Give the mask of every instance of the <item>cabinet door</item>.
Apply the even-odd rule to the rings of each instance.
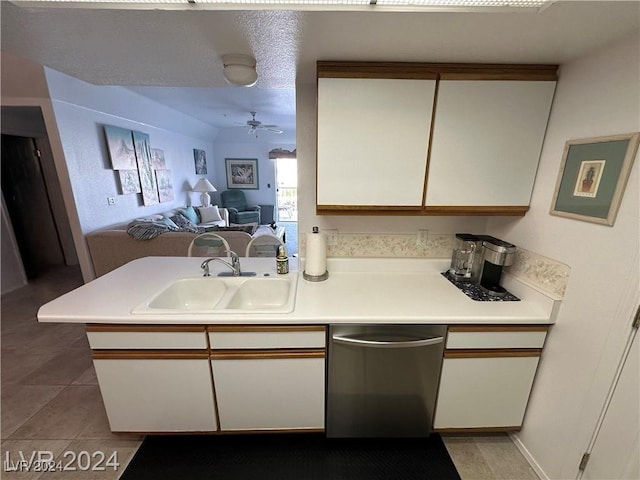
[[[279,357],[274,353],[272,358],[233,357],[221,355],[219,360],[214,354],[212,363],[220,423],[221,431],[243,430],[324,429],[324,407],[325,363],[324,358],[293,358]]]
[[[503,429],[516,429],[521,426],[539,359],[537,356],[508,357],[444,358],[434,424],[434,429],[496,428]]]
[[[205,351],[203,358],[126,358],[94,358],[94,363],[111,430],[115,432],[168,432],[189,431],[208,432],[217,430],[212,384],[208,358]]]
[[[439,85],[427,184],[426,207],[447,206],[529,206],[530,199],[556,82],[550,81],[442,80]]]
[[[436,80],[369,78],[318,78],[317,208],[336,206],[384,207],[388,206],[421,208],[423,196],[427,157]]]

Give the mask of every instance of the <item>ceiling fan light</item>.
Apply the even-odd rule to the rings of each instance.
[[[234,54],[222,55],[223,67],[223,74],[228,83],[235,86],[244,86],[248,87],[253,86],[257,82],[256,61],[254,58],[248,55]]]

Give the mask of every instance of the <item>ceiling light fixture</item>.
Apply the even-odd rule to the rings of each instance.
[[[222,55],[223,69],[224,76],[228,83],[235,86],[240,86],[251,87],[257,82],[256,61],[252,56],[239,54]]]

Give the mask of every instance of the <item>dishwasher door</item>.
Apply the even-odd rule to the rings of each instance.
[[[430,435],[443,354],[446,325],[331,325],[329,331],[327,406],[326,433],[328,437],[425,437]]]

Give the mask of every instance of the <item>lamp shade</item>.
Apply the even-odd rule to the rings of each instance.
[[[203,207],[209,207],[211,204],[211,200],[210,196],[207,192],[213,192],[217,191],[215,187],[205,178],[200,178],[191,191],[197,192],[201,192],[201,202]]]
[[[253,86],[257,82],[256,61],[254,58],[248,55],[236,54],[222,55],[223,67],[223,74],[228,83],[235,86],[244,86],[248,87]]]
[[[197,192],[214,192],[218,190],[210,183],[208,179],[204,178],[200,178],[193,188],[192,191]]]

